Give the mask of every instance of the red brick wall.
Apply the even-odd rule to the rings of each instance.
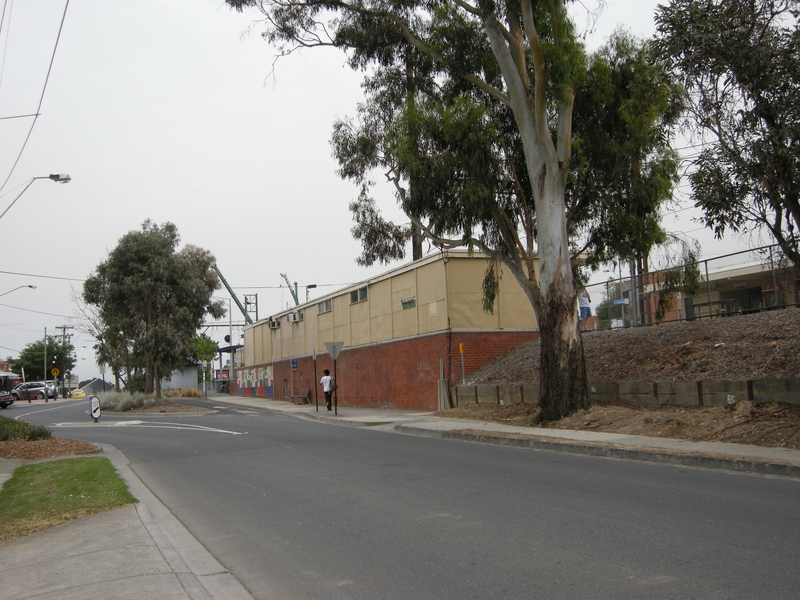
[[[438,383],[440,368],[440,358],[444,358],[444,371],[449,386],[461,381],[461,357],[458,344],[464,343],[464,373],[468,375],[490,361],[527,341],[538,338],[538,331],[524,332],[487,332],[440,334],[404,340],[343,349],[337,359],[338,403],[342,406],[384,407],[421,410],[436,410],[438,406]],[[314,362],[310,356],[297,359],[298,368],[292,372],[289,359],[273,363],[274,387],[274,398],[287,400],[303,388],[310,388],[313,404],[315,391],[320,397],[320,403],[325,403],[318,382],[325,369],[334,370],[328,354],[318,354],[316,379],[314,373]],[[237,391],[241,395],[259,395],[259,389]],[[284,395],[284,379],[289,392]]]

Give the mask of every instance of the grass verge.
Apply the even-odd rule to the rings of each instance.
[[[77,518],[119,507],[137,501],[129,492],[126,485],[107,458],[90,457],[59,460],[20,467],[15,470],[11,478],[4,484],[0,493],[0,544],[8,543],[28,535]]]

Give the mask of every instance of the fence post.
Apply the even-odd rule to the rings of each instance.
[[[704,260],[705,270],[707,289],[708,302],[709,312],[709,317],[713,319],[713,313],[711,301],[711,293],[710,282],[708,272],[708,259]]]

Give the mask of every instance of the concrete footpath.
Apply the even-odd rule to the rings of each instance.
[[[185,528],[133,473],[125,456],[113,446],[103,444],[100,449],[127,482],[132,494],[139,500],[137,504],[67,523],[0,547],[0,600],[37,599],[65,599],[101,600],[129,598],[248,600],[253,596]],[[429,413],[388,409],[339,407],[338,414],[327,411],[323,403],[319,412],[314,405],[297,405],[282,401],[211,394],[207,406],[224,405],[267,411],[351,427],[369,427],[392,432],[553,451],[800,478],[800,451],[761,447],[579,431],[538,429],[467,420],[436,418]],[[0,458],[0,487],[22,463]],[[203,418],[181,412],[183,418]]]

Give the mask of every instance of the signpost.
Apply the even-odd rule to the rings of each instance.
[[[90,415],[94,420],[95,423],[97,423],[101,413],[100,408],[100,404],[98,396],[91,395],[90,398]]]
[[[314,386],[315,394],[315,398],[316,412],[319,412],[319,408],[318,401],[319,398],[318,393],[319,389],[318,388],[319,385],[317,381],[317,375],[316,352],[316,347],[313,351],[313,358],[314,378],[315,388]],[[308,291],[307,294],[308,296]]]
[[[334,391],[333,389],[335,414],[338,415],[338,385],[336,360],[345,342],[325,342],[325,347],[333,361],[333,380],[336,384]]]

